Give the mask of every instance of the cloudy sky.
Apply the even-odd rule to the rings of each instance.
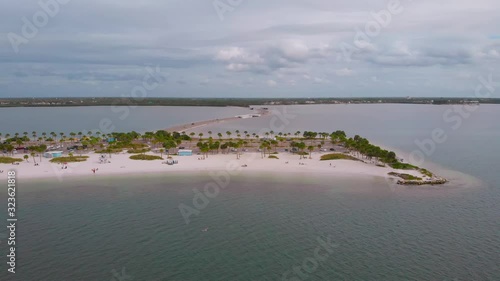
[[[478,75],[500,77],[500,2],[496,0],[403,0],[396,2],[389,0],[162,0],[40,0],[49,7],[41,7],[38,1],[12,1],[2,0],[0,29],[0,97],[99,96],[130,96],[132,89],[142,83],[149,70],[159,67],[162,77],[161,84],[147,91],[147,96],[176,97],[308,97],[441,96],[473,97]]]

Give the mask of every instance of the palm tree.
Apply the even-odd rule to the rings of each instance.
[[[27,161],[25,162],[30,162],[28,161],[29,157],[28,155],[24,155],[23,158]]]
[[[226,132],[226,133],[228,137],[229,139],[232,133],[229,131]]]
[[[218,132],[220,133],[217,133],[217,134],[220,140],[221,138],[222,140],[222,133]]]
[[[312,158],[311,154],[314,149],[314,146],[310,145],[309,147],[308,145],[309,155],[309,159],[313,159]]]
[[[238,159],[240,159],[239,151],[239,147],[240,148],[242,144],[241,141],[237,141],[239,142],[234,143],[234,149],[235,147],[237,154],[236,152],[237,158]]]
[[[300,159],[304,158],[303,157],[304,149],[306,148],[306,144],[303,142],[301,142],[297,144],[297,147],[300,151]]]
[[[212,131],[208,131],[209,136],[211,137],[212,133]]]
[[[35,152],[31,152],[30,154],[33,158],[34,163],[36,164],[35,154],[36,156]]]
[[[46,145],[42,144],[43,145],[39,145],[37,148],[37,152],[39,152],[40,162],[42,162],[42,154],[46,151],[47,147]]]
[[[202,133],[197,134],[199,135],[199,138],[201,141],[204,134]]]
[[[165,151],[165,149],[161,148],[159,151],[161,155],[160,157],[162,158],[162,156]]]

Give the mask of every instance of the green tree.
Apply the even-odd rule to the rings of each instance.
[[[163,143],[163,147],[164,147],[167,153],[167,156],[168,158],[171,152],[170,150],[173,148],[175,148],[177,145],[175,141],[171,139],[168,140],[167,140]]]
[[[312,153],[314,149],[314,146],[310,145],[309,147],[308,145],[309,155],[309,159],[312,159]]]

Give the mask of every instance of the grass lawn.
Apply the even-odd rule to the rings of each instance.
[[[80,162],[84,162],[87,160],[88,156],[70,156],[66,157],[62,157],[54,158],[49,161],[52,163],[69,163]]]
[[[148,161],[157,160],[163,160],[163,158],[159,156],[153,155],[137,154],[139,155],[134,155],[130,156],[130,159],[135,160],[144,160]]]
[[[5,164],[11,164],[17,162],[21,162],[24,160],[22,159],[18,158],[6,157],[2,157],[4,156],[0,157],[0,163]]]
[[[360,161],[360,160],[356,158],[349,155],[342,154],[338,153],[334,153],[330,154],[322,155],[320,160],[322,161],[333,160],[349,160]]]

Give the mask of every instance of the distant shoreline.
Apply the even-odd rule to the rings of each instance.
[[[131,98],[110,97],[94,98],[88,98],[76,97],[74,98],[0,98],[0,108],[33,107],[73,107],[96,106],[195,106],[218,107],[239,107],[262,106],[285,105],[345,104],[394,104],[439,105],[472,104],[500,104],[500,98],[460,98],[456,97],[444,98],[410,97],[390,97],[338,98],[334,97],[326,98],[147,98],[139,100]]]

